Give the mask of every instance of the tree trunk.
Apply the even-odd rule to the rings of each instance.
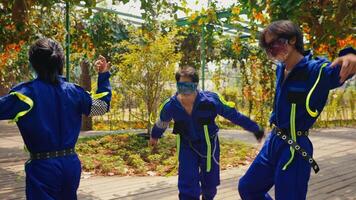
[[[132,119],[132,99],[129,95],[128,97],[128,106],[129,112],[128,110],[129,114],[128,112],[128,119],[130,123]]]
[[[80,85],[87,91],[91,91],[91,83],[90,70],[89,72],[90,65],[89,61],[85,59],[80,63],[82,74],[81,72],[80,81]],[[83,116],[81,129],[84,131],[92,130],[93,128],[92,117]]]
[[[3,96],[7,94],[9,90],[9,89],[0,84],[0,96]]]
[[[147,125],[146,125],[148,137],[149,136],[151,135],[151,130],[152,126],[150,121],[150,117],[153,109],[152,106],[153,108],[152,104],[148,103],[146,103],[147,109]]]

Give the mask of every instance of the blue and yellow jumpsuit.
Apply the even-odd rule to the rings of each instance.
[[[28,200],[44,200],[57,199],[70,200],[77,199],[76,191],[79,185],[81,170],[81,165],[77,155],[75,154],[74,149],[76,143],[80,132],[82,115],[98,115],[106,113],[109,109],[111,98],[111,88],[109,80],[110,72],[99,74],[97,94],[92,96],[82,88],[72,83],[66,82],[64,78],[59,77],[59,84],[55,85],[49,84],[38,79],[28,82],[22,83],[12,88],[9,94],[0,98],[0,120],[12,119],[16,122],[22,136],[24,142],[31,155],[31,159],[25,164],[26,180],[26,195]]]
[[[218,136],[217,136],[219,129],[215,122],[215,118],[220,115],[247,130],[256,134],[261,131],[258,125],[247,117],[238,112],[234,107],[233,102],[227,102],[220,96],[214,93],[205,91],[198,91],[191,115],[187,113],[177,98],[177,94],[165,101],[161,109],[159,119],[154,126],[152,130],[151,138],[160,138],[168,126],[169,122],[173,119],[174,123],[173,133],[177,134],[179,140],[177,149],[179,154],[178,185],[180,200],[198,200],[202,193],[204,199],[209,200],[213,199],[217,191],[216,187],[220,184],[219,157],[220,153]]]
[[[276,72],[277,78],[274,107],[270,120],[270,122],[276,126],[268,136],[260,152],[244,176],[240,179],[238,189],[243,200],[253,200],[272,199],[267,193],[275,184],[275,196],[277,200],[301,200],[306,199],[309,178],[311,169],[318,173],[319,167],[312,158],[313,152],[313,147],[311,142],[308,137],[308,131],[312,126],[323,109],[327,101],[329,91],[342,85],[339,81],[340,66],[333,68],[329,67],[330,62],[324,58],[314,58],[310,52],[307,52],[303,59],[296,65],[284,80],[285,65],[279,64]],[[355,52],[354,48],[347,48],[340,52],[340,56]]]

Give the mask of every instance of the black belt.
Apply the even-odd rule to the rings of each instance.
[[[296,142],[291,138],[289,132],[286,131],[277,127],[276,126],[272,132],[274,133],[285,142],[294,149],[297,153],[301,155],[303,159],[307,161],[312,167],[315,173],[318,173],[320,169],[318,165],[314,159]],[[306,131],[296,131],[297,136],[307,136],[309,135],[309,131],[308,130]]]
[[[299,136],[307,136],[308,138],[309,134],[309,130],[303,130],[305,131],[298,130],[300,131],[296,131],[296,135]],[[281,132],[285,134],[290,136],[289,131],[286,129],[281,129],[277,127],[275,127],[273,128],[277,131],[275,132]]]
[[[30,153],[30,159],[32,160],[47,159],[60,157],[73,155],[76,154],[75,149],[73,148],[69,148],[71,149],[67,149],[59,151],[46,152],[38,153]]]

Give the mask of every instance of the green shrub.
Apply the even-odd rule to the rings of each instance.
[[[167,134],[164,138],[159,141],[159,145],[154,148],[148,146],[147,138],[134,134],[114,134],[110,135],[81,138],[79,139],[77,144],[76,149],[82,164],[83,171],[91,172],[95,174],[106,175],[119,175],[123,176],[128,175],[132,175],[145,176],[149,174],[153,174],[165,176],[176,175],[178,164],[176,154],[176,137],[172,134]],[[246,163],[255,152],[254,148],[241,142],[233,140],[227,140],[221,139],[221,168],[224,169],[246,164]]]

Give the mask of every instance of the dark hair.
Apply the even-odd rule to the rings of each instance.
[[[180,70],[176,72],[175,77],[176,81],[179,82],[180,78],[183,77],[187,77],[191,79],[193,81],[191,82],[198,83],[199,81],[199,77],[195,69],[196,68],[194,68],[190,66],[185,66],[181,68],[180,69]]]
[[[304,48],[303,35],[299,27],[291,21],[289,20],[281,20],[277,21],[274,21],[263,30],[260,36],[259,44],[262,48],[266,48],[267,44],[265,40],[265,35],[268,34],[273,34],[280,38],[288,39],[289,40],[295,37],[296,39],[295,47],[298,52],[302,54],[304,54]]]
[[[38,76],[38,78],[42,80],[51,84],[58,84],[59,82],[58,76],[63,74],[64,56],[63,48],[61,46],[58,42],[49,38],[41,38],[31,45],[29,52],[29,60],[32,66],[36,72]]]

